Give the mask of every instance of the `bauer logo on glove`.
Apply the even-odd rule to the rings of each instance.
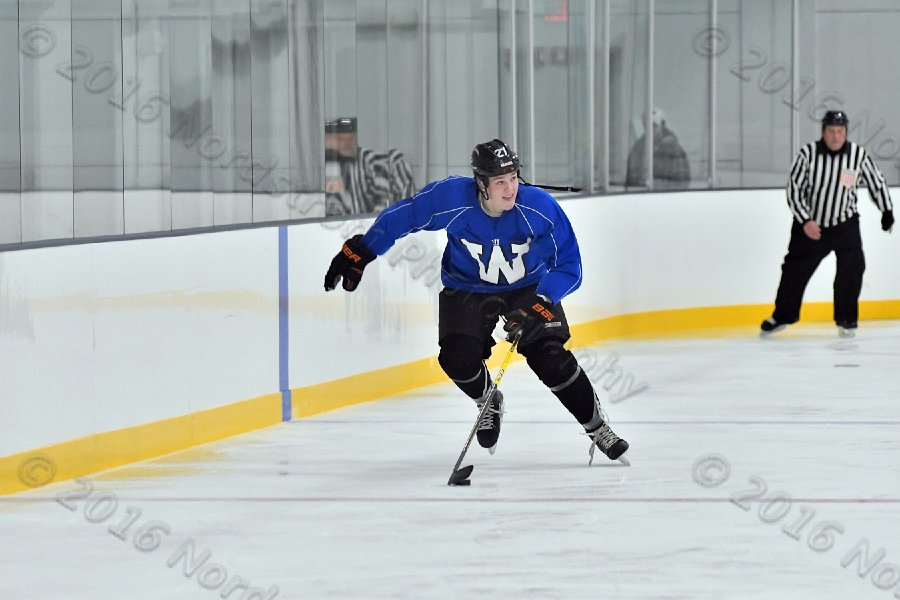
[[[515,304],[513,308],[504,315],[506,319],[504,330],[511,334],[515,334],[521,331],[521,344],[526,345],[539,337],[546,327],[555,320],[555,314],[551,309],[552,303],[537,294],[524,294]]]
[[[533,305],[532,309],[542,317],[546,319],[548,322],[554,320],[554,315],[551,311],[544,307],[542,303],[538,302]]]

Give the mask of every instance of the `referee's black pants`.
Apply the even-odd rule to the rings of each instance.
[[[806,286],[822,260],[834,250],[836,257],[836,273],[834,281],[834,320],[838,323],[858,320],[858,300],[860,295],[865,264],[860,232],[858,215],[835,227],[821,228],[821,240],[812,240],[804,233],[802,224],[793,222],[788,250],[782,266],[782,274],[776,298],[773,317],[777,322],[790,324],[799,320],[801,303]]]

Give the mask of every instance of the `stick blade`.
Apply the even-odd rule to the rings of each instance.
[[[470,484],[469,477],[474,469],[473,465],[469,465],[454,471],[449,478],[447,485],[453,486],[466,485]]]

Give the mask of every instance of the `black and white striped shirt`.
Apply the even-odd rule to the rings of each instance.
[[[341,171],[346,191],[343,197],[344,206],[342,212],[333,214],[364,214],[377,212],[402,199],[413,196],[416,191],[411,168],[401,152],[395,149],[390,149],[385,152],[379,152],[359,147],[355,161],[346,161],[341,163]]]
[[[856,189],[859,181],[864,181],[874,202],[882,213],[892,208],[889,190],[883,175],[864,148],[849,141],[837,152],[830,151],[821,139],[804,145],[797,154],[792,165],[787,188],[787,201],[795,219],[802,224],[812,219],[821,227],[826,228],[845,222],[858,214]]]

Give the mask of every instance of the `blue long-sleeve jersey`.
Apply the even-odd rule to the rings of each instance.
[[[417,194],[386,209],[381,213],[360,241],[377,256],[386,253],[397,240],[413,232],[423,230],[446,230],[448,241],[442,257],[442,284],[448,288],[481,293],[507,290],[537,285],[536,293],[545,296],[555,303],[579,287],[582,280],[582,265],[578,245],[569,220],[555,199],[543,190],[532,186],[520,185],[514,208],[496,217],[489,216],[480,206],[474,178],[454,176],[428,184]]]

